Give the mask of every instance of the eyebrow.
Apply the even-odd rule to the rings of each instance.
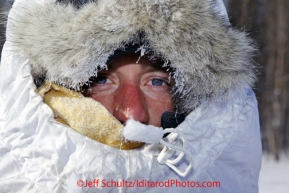
[[[167,72],[168,67],[164,66],[163,67],[163,63],[152,63],[152,64],[148,66],[148,70],[151,71],[162,71]]]
[[[150,61],[150,65],[147,65],[149,70],[151,69],[151,71],[162,71],[167,72],[170,67],[169,65],[164,65],[165,63],[162,59],[158,58],[151,57],[149,56],[144,56]],[[102,69],[105,71],[110,71],[116,68],[118,66],[114,65],[113,66],[113,61],[107,65],[107,69]],[[136,60],[136,64],[140,64],[138,63],[142,56]]]

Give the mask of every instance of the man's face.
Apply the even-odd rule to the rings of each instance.
[[[169,90],[169,78],[167,73],[164,68],[161,68],[161,64],[151,62],[147,57],[141,57],[139,61],[139,54],[132,53],[123,55],[113,60],[107,70],[100,71],[92,84],[89,92],[87,92],[86,96],[90,97],[99,102],[106,107],[109,112],[121,122],[123,123],[130,118],[148,125],[161,126],[161,116],[164,111],[169,111],[173,110],[173,102]]]

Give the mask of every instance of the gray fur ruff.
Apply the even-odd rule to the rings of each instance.
[[[33,76],[44,76],[49,80],[70,88],[77,90],[101,69],[106,68],[106,62],[109,56],[113,54],[116,49],[122,48],[131,43],[143,43],[145,48],[152,50],[166,61],[170,61],[170,67],[177,69],[171,75],[175,81],[173,92],[177,109],[182,112],[189,112],[201,103],[220,98],[225,99],[225,95],[231,91],[243,93],[252,86],[255,80],[255,65],[251,58],[255,51],[252,41],[242,32],[238,31],[227,25],[228,22],[217,13],[214,8],[214,1],[208,0],[204,1],[196,0],[99,0],[95,2],[89,2],[79,9],[77,9],[71,5],[63,5],[53,2],[38,3],[30,2],[25,5],[17,4],[11,11],[7,29],[7,41],[13,44],[16,52],[30,59]]]

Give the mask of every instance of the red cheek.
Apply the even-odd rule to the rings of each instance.
[[[155,100],[147,99],[148,103],[147,101],[150,117],[150,124],[156,126],[161,126],[161,118],[162,114],[166,111],[172,111],[173,109],[173,103],[170,96],[166,96],[162,97],[159,97],[158,100]]]

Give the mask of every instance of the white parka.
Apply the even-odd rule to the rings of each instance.
[[[170,55],[171,52],[182,52],[184,63],[194,61],[207,63],[206,58],[199,57],[204,49],[197,50],[195,55],[186,59],[186,52],[174,49],[166,51],[166,46],[155,43],[156,37],[147,34],[151,47],[161,53],[177,70],[175,76],[177,87],[182,87],[183,91],[175,90],[185,96],[178,104],[189,113],[184,122],[176,128],[185,139],[187,146],[179,151],[185,152],[184,157],[175,164],[177,170],[166,164],[159,163],[158,158],[165,145],[158,143],[146,144],[140,148],[131,150],[120,150],[95,141],[56,121],[53,112],[43,101],[42,97],[35,92],[36,87],[33,78],[46,67],[45,57],[50,57],[45,54],[58,48],[49,46],[45,50],[34,45],[38,40],[21,43],[22,39],[26,39],[29,33],[38,35],[42,33],[44,37],[51,32],[43,33],[47,29],[39,29],[27,28],[16,32],[18,21],[24,26],[28,24],[20,21],[24,15],[31,12],[33,5],[36,10],[55,6],[62,9],[63,5],[56,5],[50,0],[17,0],[13,6],[8,19],[7,38],[2,54],[0,72],[0,192],[207,192],[250,193],[258,192],[258,179],[261,162],[261,148],[257,102],[254,94],[250,87],[254,75],[247,55],[253,48],[248,43],[237,43],[247,37],[242,35],[234,36],[227,31],[233,30],[221,22],[216,25],[226,28],[223,42],[224,46],[236,44],[231,50],[222,47],[212,48],[218,40],[211,35],[211,58],[222,67],[210,67],[221,71],[212,70],[217,75],[204,74],[208,69],[202,70],[201,65],[187,69],[174,65],[178,60],[178,54]],[[95,74],[90,66],[78,73],[78,69],[67,72],[69,79],[61,79],[67,66],[62,67],[61,61],[58,65],[59,70],[51,69],[45,70],[47,79],[61,84],[65,86],[71,85],[76,88],[78,83],[85,81],[91,76]],[[158,0],[152,1],[140,0],[136,1],[130,0],[130,6],[134,6],[132,2],[144,3],[148,8],[150,4],[158,5],[174,3],[180,7],[188,2],[198,11],[202,12],[202,5],[209,7],[217,21],[226,20],[223,9],[220,9],[220,2],[210,1],[178,0]],[[121,45],[113,43],[102,49],[108,52],[98,51],[103,54],[95,53],[93,61],[99,65]],[[46,19],[38,21],[34,18],[25,20],[32,23],[47,22],[51,12],[47,11],[40,15],[36,13],[37,17]],[[100,10],[105,10],[104,3],[110,5],[113,1],[119,7],[124,1],[109,0],[105,1],[99,0]],[[208,31],[198,31],[190,34],[201,36],[212,31],[216,34],[220,34],[211,27]],[[176,170],[184,171],[190,164],[190,157],[194,163],[185,176],[179,175]],[[82,63],[88,61],[81,56],[81,60],[64,56],[70,62]],[[94,7],[87,6],[73,11],[85,10],[82,17]],[[222,60],[229,62],[233,61],[232,67],[223,66]],[[176,11],[174,16],[180,18],[182,14]],[[148,34],[152,32],[144,27],[140,27]],[[196,98],[200,95],[198,102],[189,102]],[[191,81],[199,78],[196,85]],[[172,49],[178,46],[171,42]],[[96,46],[87,46],[95,51]],[[180,147],[181,143],[177,143],[172,146]],[[201,18],[209,15],[199,14]],[[192,73],[184,71],[194,69]],[[234,69],[229,74],[227,69]],[[116,32],[110,28],[105,30]],[[53,62],[54,58],[50,58],[49,62]],[[90,74],[83,76],[88,70]],[[219,19],[215,14],[221,14]],[[181,29],[176,26],[175,31]],[[108,49],[113,45],[112,51]],[[63,49],[58,52],[63,54]],[[50,41],[62,41],[58,39]],[[44,56],[37,54],[42,52]],[[190,49],[189,45],[184,47]]]

